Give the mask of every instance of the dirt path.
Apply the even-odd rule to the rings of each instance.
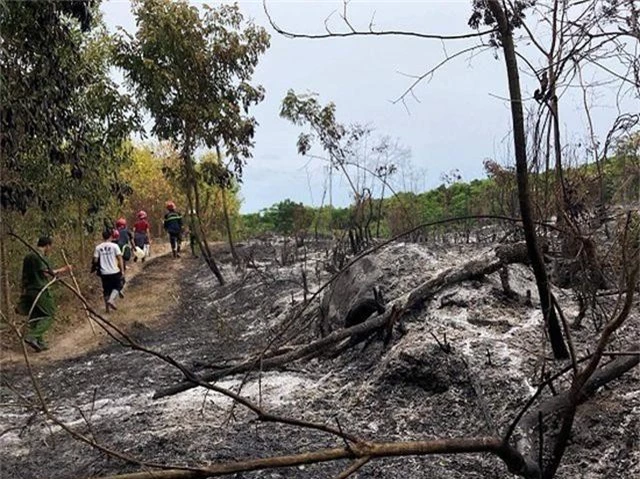
[[[136,324],[152,324],[178,301],[178,291],[173,287],[175,280],[184,270],[185,262],[191,262],[189,258],[174,260],[169,254],[168,245],[160,244],[154,247],[155,255],[144,263],[128,262],[126,278],[127,282],[123,291],[125,298],[119,300],[118,311],[109,315],[117,324],[127,329]],[[30,355],[31,362],[35,365],[79,357],[106,344],[111,341],[103,330],[96,324],[91,325],[84,312],[78,303],[78,327],[68,330],[61,334],[50,334],[50,350]],[[4,350],[0,357],[0,367],[18,363],[24,363],[24,359],[20,351]],[[93,300],[92,305],[98,312],[103,312],[104,306]]]

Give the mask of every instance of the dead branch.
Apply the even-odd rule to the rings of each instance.
[[[322,352],[328,347],[336,344],[347,337],[362,335],[379,329],[388,324],[396,311],[404,312],[419,307],[444,288],[463,281],[472,279],[498,271],[503,265],[519,262],[525,262],[527,258],[527,252],[525,243],[519,243],[511,245],[500,246],[489,253],[476,258],[460,266],[450,268],[427,280],[411,291],[392,302],[386,312],[350,328],[336,330],[329,335],[291,352],[258,361],[254,359],[233,367],[201,375],[198,381],[216,381],[223,377],[254,370],[260,365],[262,371],[304,358],[309,358]],[[198,386],[192,380],[184,382],[159,390],[153,395],[155,399],[176,394]]]
[[[640,231],[637,226],[639,218],[637,214],[628,213],[622,240],[623,247],[622,254],[622,263],[625,267],[623,274],[623,280],[626,286],[626,293],[622,307],[607,323],[598,341],[595,351],[587,365],[574,379],[569,390],[566,394],[568,404],[563,413],[560,431],[555,439],[551,458],[544,472],[544,478],[552,478],[556,473],[567,446],[570,436],[578,406],[594,393],[600,386],[617,377],[639,363],[640,357],[635,356],[618,358],[603,368],[597,369],[612,334],[621,327],[628,317],[632,307],[635,289],[640,271],[640,264],[638,257],[640,253]]]
[[[474,52],[479,49],[483,51],[489,50],[491,47],[483,44],[479,44],[468,48],[463,49],[451,55],[447,55],[444,59],[429,70],[419,75],[414,76],[414,82],[398,97],[392,101],[392,104],[396,104],[404,101],[408,94],[412,94],[413,96],[414,89],[427,78],[432,77],[437,71],[456,58],[465,54]]]
[[[288,467],[347,459],[395,457],[403,456],[466,453],[491,453],[500,457],[508,466],[510,471],[529,479],[538,478],[538,469],[536,465],[527,461],[512,448],[506,447],[499,439],[491,437],[480,437],[478,438],[461,438],[424,441],[415,441],[380,443],[365,443],[347,448],[337,448],[325,449],[292,455],[216,464],[210,465],[197,471],[171,470],[132,473],[128,474],[105,476],[92,479],[187,479],[226,475],[239,472]]]
[[[379,31],[373,30],[373,24],[370,22],[368,30],[355,30],[349,22],[346,7],[340,16],[350,31],[344,32],[334,32],[330,30],[325,20],[325,29],[327,33],[319,34],[314,34],[296,33],[288,31],[278,26],[273,19],[268,9],[266,0],[263,0],[263,5],[264,11],[272,28],[278,33],[288,38],[321,39],[366,36],[405,36],[417,38],[437,40],[461,40],[482,37],[495,31],[495,29],[479,32],[454,35],[448,35],[428,34],[410,31],[385,30]]]
[[[640,363],[640,354],[625,355],[627,354],[618,358],[601,367],[591,375],[590,379],[585,383],[578,397],[578,404],[584,403],[599,390],[603,386],[616,379],[617,379]],[[525,434],[537,426],[539,411],[545,416],[552,414],[559,414],[571,407],[571,391],[569,390],[543,402],[537,407],[529,413],[525,415],[520,423],[519,427]],[[640,345],[635,345],[634,349],[637,349]],[[583,359],[590,359],[592,356]]]
[[[356,472],[369,462],[371,458],[367,456],[360,458],[352,463],[349,467],[340,473],[335,479],[345,479]]]

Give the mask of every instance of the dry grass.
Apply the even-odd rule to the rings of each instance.
[[[110,319],[126,329],[136,323],[150,324],[155,322],[179,300],[178,293],[173,286],[173,279],[179,275],[185,264],[184,260],[173,260],[167,253],[168,249],[166,245],[157,245],[154,251],[155,255],[143,264],[130,262],[126,272],[127,284],[124,290],[125,297],[118,302],[118,311],[109,313]],[[77,357],[112,340],[96,325],[92,328],[84,310],[78,301],[68,300],[60,305],[57,321],[46,337],[51,349],[31,356],[31,360],[35,363],[51,362]],[[104,311],[99,280],[93,275],[93,281],[84,278],[80,281],[83,292],[96,311]],[[0,354],[0,365],[24,361],[17,341],[14,337]]]

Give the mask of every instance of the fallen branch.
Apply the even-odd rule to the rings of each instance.
[[[601,367],[592,374],[590,378],[584,385],[577,400],[577,404],[573,404],[572,390],[570,389],[541,403],[522,418],[518,425],[520,436],[517,447],[518,451],[533,450],[531,446],[535,437],[534,428],[538,426],[539,416],[546,417],[553,415],[560,415],[585,402],[590,398],[603,386],[620,377],[640,363],[640,354],[629,355],[625,354]],[[592,359],[589,357],[582,358],[580,362]],[[569,365],[563,372],[573,369]],[[634,349],[639,348],[636,344]]]
[[[371,458],[367,456],[360,458],[352,463],[349,467],[341,472],[335,479],[347,479],[348,477],[356,472],[369,462]]]
[[[288,467],[347,459],[394,457],[406,456],[463,453],[491,453],[500,457],[509,467],[510,471],[532,479],[538,477],[537,465],[528,463],[512,448],[505,448],[500,439],[493,437],[481,437],[479,438],[461,438],[424,441],[416,441],[377,443],[365,443],[354,445],[349,448],[333,448],[291,455],[215,464],[202,468],[197,471],[171,470],[133,473],[98,477],[92,479],[188,479],[227,475],[240,472]]]
[[[640,355],[632,355],[628,356],[622,356],[610,362],[596,370],[582,388],[578,400],[578,404],[582,404],[592,396],[603,386],[616,379],[617,379],[640,363]],[[532,416],[537,416],[537,411],[541,411],[545,416],[551,414],[559,413],[570,405],[570,390],[543,402],[540,406],[534,409],[536,412],[524,418],[521,425],[525,428],[530,427],[537,420]]]
[[[394,311],[408,311],[421,306],[444,288],[463,281],[472,279],[495,272],[505,265],[518,262],[525,262],[527,258],[527,252],[525,243],[517,243],[512,245],[500,246],[487,254],[482,255],[460,266],[450,268],[425,281],[413,290],[392,302],[391,307],[381,315],[375,316],[361,324],[348,328],[337,330],[325,337],[300,348],[284,354],[260,360],[254,358],[242,364],[199,376],[200,381],[215,381],[227,376],[243,373],[257,369],[264,371],[298,359],[313,357],[331,346],[348,337],[368,333],[387,325],[393,317]],[[193,381],[188,380],[157,391],[153,397],[157,399],[179,393],[197,386]]]

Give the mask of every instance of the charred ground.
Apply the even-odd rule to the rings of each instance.
[[[268,411],[330,424],[372,440],[413,440],[484,435],[504,430],[534,389],[540,375],[540,345],[544,343],[542,322],[534,293],[533,306],[526,306],[526,291],[535,289],[532,275],[525,265],[509,266],[513,296],[504,295],[498,272],[444,289],[426,304],[406,317],[387,348],[376,340],[362,352],[362,344],[334,358],[322,357],[292,363],[266,373],[224,378],[217,383],[260,402]],[[257,423],[254,415],[223,397],[195,389],[154,401],[154,391],[183,379],[179,372],[156,359],[111,342],[78,358],[34,366],[34,372],[54,413],[73,428],[104,445],[146,461],[185,466],[343,446],[335,437],[282,425]],[[221,258],[227,285],[219,287],[204,264],[184,257],[171,281],[160,284],[142,279],[129,285],[131,293],[159,289],[174,298],[165,314],[152,323],[145,323],[143,310],[128,331],[140,342],[171,356],[199,373],[238,362],[267,345],[272,336],[282,334],[282,326],[304,299],[301,272],[305,268],[310,292],[331,276],[323,267],[330,253],[327,244],[310,245],[285,258],[282,243],[262,241],[240,247],[248,267],[236,270],[225,253]],[[69,437],[63,430],[31,412],[11,389],[29,398],[35,397],[25,366],[3,366],[1,437],[2,478],[44,477],[67,478],[93,477],[138,470],[140,466],[123,463]],[[601,391],[581,409],[559,477],[630,478],[640,473],[640,399],[637,368]],[[434,247],[408,243],[394,243],[369,256],[381,275],[376,281],[390,301],[444,268],[463,263],[493,246],[455,245]],[[511,477],[497,457],[470,454],[376,460],[366,465],[355,477],[378,478],[437,477],[456,478]],[[238,474],[231,477],[334,477],[348,465],[342,462]],[[297,332],[288,344],[300,344],[317,335],[318,303],[285,330]],[[613,343],[620,348],[639,340],[637,309]],[[574,336],[578,349],[595,335],[592,325],[586,324]],[[568,315],[576,309],[569,291],[555,291]],[[433,337],[444,343],[444,334],[453,351],[446,353]],[[163,258],[149,268],[161,268],[172,260]]]

